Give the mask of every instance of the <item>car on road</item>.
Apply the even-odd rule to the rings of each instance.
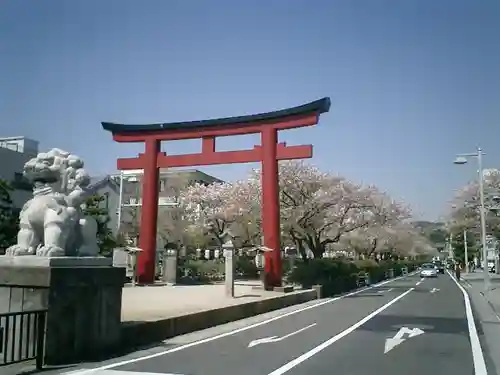
[[[424,263],[421,267],[420,273],[420,277],[424,278],[429,277],[437,277],[438,275],[438,271],[436,267],[433,263]]]
[[[443,262],[439,260],[434,260],[433,263],[439,273],[444,274],[445,270],[445,268]]]

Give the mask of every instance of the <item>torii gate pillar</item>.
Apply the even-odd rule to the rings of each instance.
[[[278,137],[277,130],[272,128],[265,128],[261,134],[262,156],[261,183],[262,183],[262,215],[261,219],[264,236],[264,246],[274,250],[265,254],[265,262],[264,269],[266,285],[281,286],[282,270],[280,238],[281,237],[280,220],[279,191],[279,179],[277,153],[277,145]]]

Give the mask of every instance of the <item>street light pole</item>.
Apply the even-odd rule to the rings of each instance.
[[[483,172],[482,158],[483,154],[482,149],[478,146],[476,153],[459,154],[455,160],[455,164],[467,164],[467,157],[476,157],[478,165],[478,171],[480,203],[480,215],[481,237],[482,248],[483,264],[484,286],[485,293],[490,290],[489,283],[490,285],[487,256],[486,235],[486,229],[485,208],[484,195]]]
[[[469,267],[468,252],[467,235],[467,231],[465,230],[464,229],[463,234],[465,258],[465,273],[468,274],[469,272]]]
[[[484,188],[483,179],[482,156],[482,150],[478,146],[477,153],[477,157],[479,173],[479,182],[480,204],[480,210],[481,232],[481,237],[483,257],[483,266],[484,282],[484,286],[486,293],[489,289],[489,273],[487,256],[486,233],[485,205],[484,200]]]

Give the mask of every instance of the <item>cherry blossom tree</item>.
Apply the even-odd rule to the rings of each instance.
[[[345,235],[358,229],[368,227],[377,215],[369,209],[375,204],[372,198],[374,190],[372,187],[365,187],[351,182],[342,177],[331,175],[303,162],[288,161],[280,163],[279,168],[281,224],[283,233],[297,248],[303,259],[307,259],[307,252],[308,248],[315,258],[321,258],[329,244],[336,243]],[[260,192],[260,170],[254,170],[249,179],[255,190]]]
[[[401,203],[391,199],[387,193],[381,192],[376,187],[371,187],[371,198],[372,204],[368,209],[372,215],[372,219],[369,225],[359,228],[347,234],[343,239],[344,244],[352,249],[358,254],[369,256],[390,248],[401,228],[402,223],[411,217],[411,212],[409,208]]]
[[[316,258],[321,258],[326,250],[334,244],[339,244],[349,249],[368,255],[386,249],[409,249],[411,244],[403,245],[402,226],[411,215],[409,208],[402,204],[393,200],[385,193],[372,186],[363,186],[352,182],[342,177],[324,173],[315,167],[303,162],[289,161],[279,163],[280,205],[280,214],[283,243],[294,244],[303,259],[307,260],[309,251]],[[222,244],[225,234],[230,230],[242,238],[249,244],[260,242],[261,202],[261,174],[259,170],[253,170],[247,180],[230,184],[196,185],[188,188],[182,194],[183,208],[192,223],[202,226]]]
[[[477,181],[473,181],[460,188],[456,193],[450,204],[451,208],[449,213],[448,222],[448,226],[451,232],[460,232],[464,230],[469,230],[479,235],[480,225],[480,208],[479,185]],[[485,197],[486,217],[486,221],[487,233],[493,235],[500,239],[500,217],[498,207],[498,201],[496,197],[500,196],[500,171],[493,171],[488,174],[483,176],[483,181]]]
[[[388,231],[389,236],[385,239],[383,251],[400,256],[413,256],[423,254],[430,254],[435,253],[437,256],[437,251],[424,236],[422,236],[410,223],[399,223],[401,224],[391,227]]]
[[[216,183],[207,185],[197,184],[190,186],[180,193],[180,198],[181,206],[184,211],[185,218],[191,222],[195,226],[203,228],[207,234],[213,237],[220,246],[224,243],[228,234],[251,238],[255,237],[255,233],[248,233],[249,225],[245,225],[251,221],[252,213],[252,195],[249,199],[248,193],[249,185],[245,182],[237,182],[235,183]],[[243,227],[247,232],[242,231]],[[256,223],[258,227],[259,222]]]

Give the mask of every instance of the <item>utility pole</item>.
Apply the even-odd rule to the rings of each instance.
[[[464,247],[465,255],[465,273],[468,274],[469,272],[469,268],[468,251],[467,236],[467,232],[465,229],[463,232]]]
[[[452,234],[450,231],[449,238],[449,243],[448,241],[449,249],[449,257],[453,260],[454,260],[454,256],[452,244]]]

